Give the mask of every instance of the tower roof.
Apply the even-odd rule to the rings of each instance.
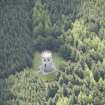
[[[48,58],[52,57],[52,53],[49,51],[46,51],[42,52],[41,56],[44,58]]]

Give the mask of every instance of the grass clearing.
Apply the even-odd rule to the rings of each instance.
[[[34,55],[33,63],[33,67],[32,68],[36,71],[40,70],[39,69],[39,65],[40,66],[42,62],[41,59],[41,53],[40,52],[36,52]],[[59,54],[54,52],[52,56],[54,64],[55,64],[58,69],[59,67],[59,65],[63,64],[65,62],[63,58],[62,57],[61,58]]]
[[[32,72],[44,81],[52,81],[56,79],[56,75],[57,71],[44,75],[43,74],[38,72],[39,70],[39,66],[40,66],[42,62],[41,57],[41,53],[40,52],[36,52],[34,55],[33,63]],[[52,55],[53,61],[58,71],[59,66],[64,63],[64,59],[62,57],[61,58],[59,54],[54,52]]]

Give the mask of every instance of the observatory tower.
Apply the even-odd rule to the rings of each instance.
[[[55,68],[54,63],[53,65],[52,54],[50,51],[44,51],[44,53],[43,51],[41,55],[42,59],[42,64],[40,68],[41,71],[45,73],[47,73],[53,71]]]

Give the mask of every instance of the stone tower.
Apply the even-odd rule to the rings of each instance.
[[[55,67],[53,63],[52,57],[52,53],[49,51],[44,51],[44,53],[43,51],[41,55],[42,59],[42,64],[40,68],[41,71],[45,73],[53,71],[55,68]]]

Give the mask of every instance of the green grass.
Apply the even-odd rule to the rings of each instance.
[[[36,71],[40,70],[39,69],[39,65],[41,64],[41,59],[40,52],[36,52],[34,55],[33,64],[33,69]]]
[[[57,72],[58,71],[54,72],[44,75],[41,73],[37,73],[39,74],[39,78],[46,82],[53,81],[56,79],[56,74]]]
[[[53,59],[55,64],[58,69],[59,67],[59,66],[65,62],[63,58],[57,53],[53,53]]]

